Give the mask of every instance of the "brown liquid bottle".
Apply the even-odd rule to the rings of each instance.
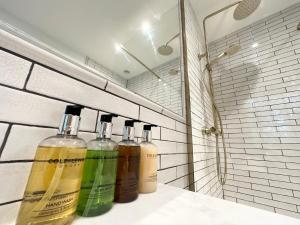
[[[138,196],[139,191],[138,190],[139,179],[140,159],[140,148],[139,144],[134,141],[134,123],[140,121],[134,120],[125,120],[125,125],[123,133],[123,140],[119,143],[118,148],[118,157],[117,174],[115,192],[115,202],[124,203],[134,201]]]

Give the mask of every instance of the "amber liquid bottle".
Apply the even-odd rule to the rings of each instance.
[[[21,206],[19,212],[16,225],[64,225],[71,224],[75,214],[79,194],[85,156],[86,154],[86,145],[85,141],[77,137],[77,133],[79,128],[81,106],[71,105],[67,107],[57,135],[46,139],[41,142],[38,147],[27,184]]]
[[[140,148],[139,144],[134,141],[134,123],[139,121],[133,120],[125,120],[125,125],[123,133],[123,140],[119,144],[117,149],[119,154],[118,157],[117,173],[115,193],[115,202],[124,203],[134,201],[138,196],[139,191],[138,190],[139,179],[140,159]]]

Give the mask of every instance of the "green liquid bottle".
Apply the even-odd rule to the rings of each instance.
[[[117,161],[118,153],[116,150],[117,144],[111,140],[112,118],[117,116],[113,114],[101,115],[101,121],[98,137],[87,144],[87,152],[85,161],[80,193],[77,209],[77,215],[88,217],[100,215],[110,210],[113,204],[115,187],[117,166]]]

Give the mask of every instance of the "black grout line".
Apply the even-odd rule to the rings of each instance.
[[[27,163],[34,162],[34,160],[32,159],[25,159],[23,160],[5,160],[1,161],[0,159],[0,164],[4,164],[17,163]]]
[[[8,139],[12,126],[12,124],[9,124],[5,134],[4,137],[4,138],[1,145],[0,150],[0,159],[2,154],[2,153],[4,149]]]
[[[9,202],[0,203],[0,206],[2,206],[14,203],[22,201],[22,199],[18,199],[18,200],[9,201]]]
[[[23,89],[26,89],[28,82],[31,76],[31,74],[35,64],[33,62],[30,67],[29,71],[24,84]]]

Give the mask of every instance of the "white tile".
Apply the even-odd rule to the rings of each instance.
[[[170,155],[161,155],[161,168],[165,168],[172,167],[176,165],[179,165],[179,157],[181,157],[177,154],[174,154]]]
[[[0,203],[21,199],[22,198],[30,171],[31,167],[31,163],[7,163],[3,164],[0,164],[0,180],[1,182]]]
[[[5,121],[21,123],[33,124],[38,125],[53,126],[58,127],[63,113],[65,109],[66,103],[65,103],[31,94],[4,87],[0,87],[0,100],[1,104],[0,111],[0,120]]]
[[[189,180],[188,176],[184,176],[186,177],[183,177],[169,183],[167,184],[173,186],[180,188],[184,188],[188,186],[189,184]]]
[[[177,152],[176,148],[176,144],[175,142],[161,141],[157,140],[153,140],[153,143],[157,146],[158,150],[158,153],[161,154],[170,154],[175,153]]]
[[[300,205],[300,199],[298,198],[291,197],[282,195],[274,194],[272,194],[273,198],[273,200],[280,201],[280,202],[284,202],[297,205]]]
[[[175,120],[172,119],[168,117],[158,113],[146,108],[142,107],[140,107],[140,120],[146,122],[169,128],[171,129],[175,129]]]
[[[115,96],[95,88],[82,83],[75,80],[52,71],[40,66],[34,66],[31,77],[28,83],[27,88],[32,91],[39,93],[44,94],[80,104],[88,106],[109,112],[111,112],[130,117],[138,119],[138,114],[139,106],[124,99]]]
[[[153,110],[160,113],[162,112],[162,106],[152,102],[141,96],[132,92],[131,91],[109,81],[105,90],[106,90],[121,97],[125,98],[138,104],[144,106]]]
[[[175,168],[171,168],[158,171],[157,178],[159,183],[166,183],[176,179],[176,168],[174,167]]]
[[[270,193],[283,194],[281,195],[293,196],[293,194],[291,190],[284,189],[280,188],[267,186],[256,184],[252,184],[252,189],[266,192]]]
[[[162,127],[161,130],[161,139],[163,140],[174,141],[184,143],[186,143],[187,137],[188,136],[184,133],[178,132],[174,130],[167,129]]]
[[[8,126],[8,124],[0,123],[0,147],[4,139]]]
[[[187,133],[187,128],[186,124],[176,121],[175,124],[176,130],[184,133]]]
[[[177,178],[188,175],[189,174],[189,170],[188,165],[181,165],[183,166],[178,166],[177,169]]]
[[[275,201],[267,199],[256,197],[254,197],[254,200],[255,202],[267,205],[277,207],[282,209],[286,209],[288,210],[297,212],[297,210],[296,206],[291,204]]]
[[[23,88],[26,78],[29,73],[30,65],[31,67],[31,62],[28,61],[1,50],[0,53],[0,75],[1,73],[0,79],[0,83],[19,88]]]
[[[15,224],[15,221],[18,214],[19,208],[21,204],[21,202],[15,202],[17,203],[7,204],[9,205],[4,205],[0,207],[0,224],[2,225],[6,225],[10,224],[11,225]]]
[[[4,87],[0,87],[0,100],[1,104],[0,111],[0,120],[19,123],[48,126],[58,127],[65,110],[67,103],[62,102],[39,96],[21,91],[16,90]],[[95,125],[97,112],[87,109],[82,110],[82,116],[81,129],[94,131]]]
[[[33,159],[38,145],[42,140],[57,133],[56,129],[41,128],[25,126],[13,125],[10,132],[9,136],[1,157],[1,160],[16,160],[29,159]]]

